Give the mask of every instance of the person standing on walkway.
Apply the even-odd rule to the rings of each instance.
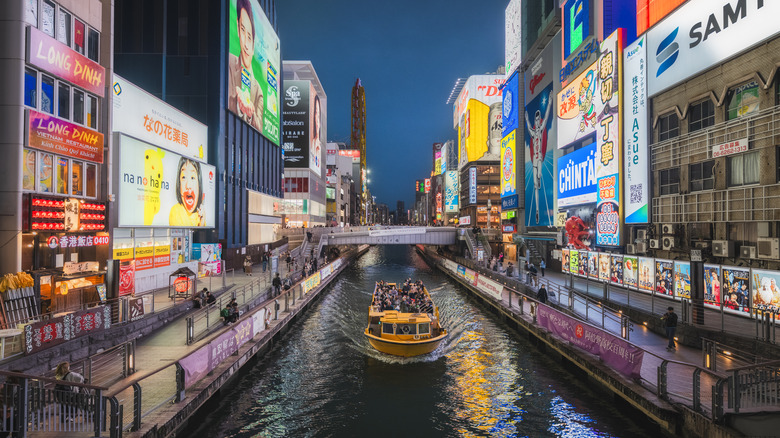
[[[534,286],[538,286],[537,272],[538,272],[536,268],[532,262],[528,267],[530,279],[531,280],[530,284]]]
[[[280,290],[282,285],[282,282],[280,278],[279,273],[277,272],[272,282],[272,283],[274,290],[274,296],[278,296],[280,294]]]
[[[247,255],[245,258],[243,265],[245,273],[248,276],[252,276],[252,263],[251,256]]]
[[[546,263],[544,259],[541,259],[540,264],[541,276],[544,277],[545,275],[545,273]]]
[[[539,288],[539,289],[537,293],[537,300],[541,303],[545,305],[548,299],[548,294],[546,289],[544,285],[542,284]]]
[[[71,386],[66,382],[84,383],[85,379],[81,374],[71,371],[69,362],[61,362],[57,367],[55,373],[55,379],[67,383],[57,383],[54,388],[54,399],[60,403],[60,422],[74,421],[73,416],[77,415],[78,411],[78,395],[80,392],[80,388]]]
[[[312,232],[308,230],[306,231],[307,241],[307,242],[311,242],[312,234]]]
[[[666,349],[668,351],[676,351],[675,341],[674,339],[677,326],[678,318],[677,314],[674,312],[674,308],[670,306],[665,314],[661,318],[664,324],[666,331],[668,339],[668,345]]]
[[[269,260],[268,253],[267,251],[263,253],[262,258],[262,264],[264,274],[267,270],[268,262]]]

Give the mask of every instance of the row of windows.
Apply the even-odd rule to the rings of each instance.
[[[30,68],[25,68],[24,101],[25,106],[36,109],[93,129],[97,129],[98,105],[98,97],[90,94],[65,82]]]
[[[76,18],[67,10],[49,0],[25,0],[25,20],[30,24],[60,42],[70,47],[77,52],[96,62],[99,62],[99,41],[100,35],[98,31],[90,27],[83,21]]]
[[[728,187],[736,187],[760,183],[760,152],[755,150],[745,153],[727,157]],[[714,172],[715,160],[710,160],[705,162],[689,165],[689,177],[690,183],[689,188],[691,192],[714,189]],[[659,191],[661,196],[680,193],[680,175],[679,168],[663,169],[659,173]],[[777,150],[778,161],[780,161],[780,146]],[[780,163],[778,163],[778,178],[780,178]]]
[[[82,196],[93,198],[97,197],[98,170],[96,164],[75,160],[52,154],[24,148],[23,185],[23,190],[44,193],[49,193],[61,195]]]
[[[284,178],[283,184],[284,186],[284,192],[289,193],[309,193],[309,177],[297,177],[295,178]]]

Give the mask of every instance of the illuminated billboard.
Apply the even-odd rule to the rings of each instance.
[[[453,107],[454,120],[452,125],[458,129],[458,164],[461,169],[466,163],[481,160],[485,161],[489,160],[498,161],[502,136],[502,111],[501,107],[502,93],[500,88],[504,82],[503,76],[495,75],[476,75],[470,77],[461,91]]]
[[[501,198],[517,195],[516,186],[516,130],[510,133],[502,139],[501,148],[501,164],[500,168],[501,174]]]
[[[650,188],[648,170],[649,166],[648,139],[649,135],[648,116],[646,36],[642,36],[624,50],[623,61],[623,68],[624,82],[623,89],[626,94],[623,110],[624,123],[623,128],[623,134],[625,141],[624,183],[625,203],[625,223],[640,224],[649,222],[649,192]]]
[[[597,116],[603,108],[598,98],[598,62],[594,62],[557,94],[557,117],[558,121],[557,130],[557,148],[564,148],[594,133],[596,129]]]
[[[283,116],[284,114],[282,146],[284,153],[284,168],[308,168],[320,176],[322,171],[321,155],[322,157],[321,125],[322,115],[320,99],[310,81],[289,80],[284,82]]]
[[[228,84],[228,109],[275,144],[280,145],[280,109],[279,82],[281,69],[280,54],[280,40],[257,0],[230,0],[228,29],[229,35]]]
[[[459,192],[460,188],[459,185],[458,172],[455,170],[450,170],[445,173],[445,213],[451,213],[459,211],[458,203],[459,205]]]
[[[526,105],[524,122],[525,136],[525,220],[527,226],[550,226],[555,225],[555,217],[557,210],[553,200],[554,192],[553,170],[554,166],[552,149],[548,147],[548,141],[553,125],[553,104],[552,97],[553,85],[551,81],[535,98]]]
[[[505,71],[507,75],[512,75],[516,69],[520,66],[522,53],[522,39],[521,0],[510,0],[505,12]]]
[[[199,122],[118,75],[113,74],[113,107],[112,128],[114,132],[124,133],[151,144],[159,146],[187,157],[204,162],[208,162],[208,130],[207,126]]]
[[[519,128],[519,111],[520,107],[519,96],[519,74],[517,73],[509,78],[505,84],[503,91],[502,104],[502,135],[505,137],[511,132]]]
[[[568,0],[563,7],[562,21],[563,51],[564,58],[569,58],[582,44],[590,34],[590,0]]]
[[[558,195],[558,208],[597,202],[596,160],[596,142],[591,144],[566,155],[558,159],[558,178],[557,185]]]
[[[215,206],[216,176],[215,167],[148,144],[124,135],[119,136],[119,171],[118,178],[119,226],[124,227],[152,226],[157,227],[177,226],[191,228],[213,228],[215,224]]]
[[[429,193],[430,193],[431,189],[431,180],[432,179],[428,178],[424,180],[424,190],[426,194]]]

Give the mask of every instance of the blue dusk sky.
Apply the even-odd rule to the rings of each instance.
[[[282,60],[311,60],[328,98],[328,141],[350,142],[350,93],[356,79],[360,78],[365,89],[367,113],[367,158],[371,191],[379,203],[385,203],[394,211],[397,200],[403,200],[407,209],[413,207],[415,180],[430,176],[432,165],[432,143],[457,138],[452,125],[452,106],[445,104],[457,78],[496,71],[504,62],[504,16],[509,0],[398,0],[394,1],[320,0],[276,0]]]

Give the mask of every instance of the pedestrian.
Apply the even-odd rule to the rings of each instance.
[[[195,292],[193,298],[192,297],[193,304],[193,308],[198,309],[202,308],[202,298],[200,292]]]
[[[268,253],[267,251],[263,253],[262,258],[262,264],[264,274],[267,270],[267,267],[269,259]]]
[[[60,422],[62,423],[75,421],[75,417],[79,403],[78,396],[80,392],[80,388],[76,387],[67,383],[56,383],[54,389],[54,399],[60,403]],[[86,379],[80,374],[70,370],[70,366],[69,362],[61,362],[57,367],[55,371],[55,379],[59,381],[66,382],[84,383]]]
[[[282,282],[280,278],[279,273],[277,272],[272,282],[272,283],[274,290],[274,296],[278,296],[280,294],[280,290],[282,285]]]
[[[542,284],[539,288],[539,289],[537,293],[537,300],[541,303],[545,305],[548,299],[548,293],[544,285]]]
[[[538,284],[537,274],[538,272],[536,268],[533,263],[532,263],[528,266],[531,283],[533,286],[537,286]]]
[[[252,276],[252,263],[251,256],[247,255],[245,258],[243,265],[244,269],[245,275],[250,276]]]
[[[540,264],[541,276],[544,277],[545,275],[546,262],[543,258],[540,262]]]
[[[216,299],[207,288],[202,289],[202,293],[205,293],[206,302],[206,306],[214,304],[216,301]]]
[[[292,260],[292,258],[290,253],[288,250],[286,258],[287,270],[290,271]]]
[[[665,314],[661,318],[664,324],[666,331],[668,339],[667,351],[676,351],[675,339],[674,339],[677,326],[678,318],[677,314],[674,312],[674,308],[670,306]]]
[[[498,258],[499,262],[502,263],[504,258],[504,256],[503,252],[500,252]]]
[[[311,242],[312,234],[312,232],[308,230],[306,231],[307,241],[310,242]]]
[[[513,266],[511,262],[510,262],[507,267],[506,271],[506,275],[507,277],[511,277],[512,275]]]

